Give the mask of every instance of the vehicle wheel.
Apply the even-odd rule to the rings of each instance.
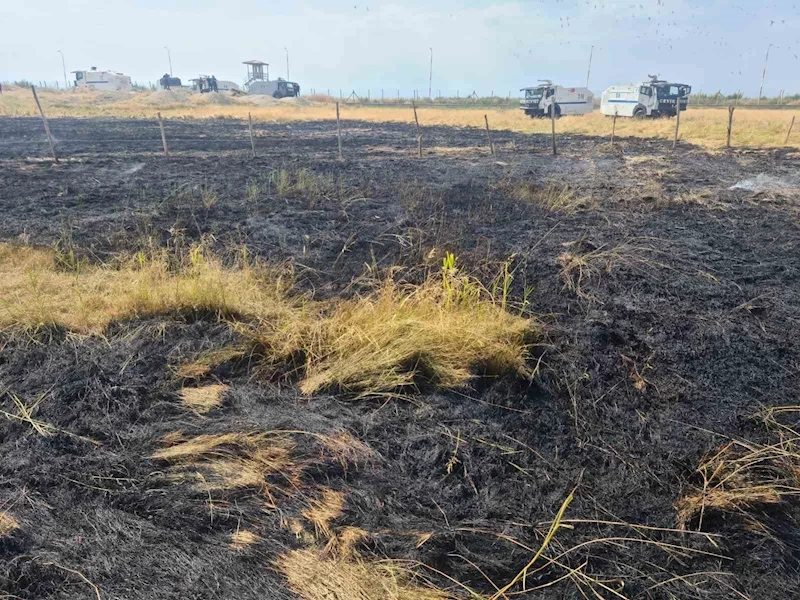
[[[555,105],[555,117],[556,119],[560,118],[561,114],[560,106],[559,108],[558,105]],[[548,118],[552,119],[552,115],[553,105],[551,105],[548,110],[547,115],[546,113],[547,118]]]
[[[637,120],[641,120],[645,119],[646,115],[646,110],[643,108],[636,108],[633,114],[633,118]]]
[[[280,99],[281,98],[281,94],[277,91],[273,93],[273,97],[276,99]]]

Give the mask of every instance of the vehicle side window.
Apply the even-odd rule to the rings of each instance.
[[[652,89],[646,86],[642,86],[640,89],[640,93],[644,95],[651,96],[652,96]]]
[[[76,72],[76,80],[82,80],[83,78],[83,73],[81,72]]]
[[[546,96],[547,98],[551,97],[554,93],[554,88],[549,88],[547,91]]]

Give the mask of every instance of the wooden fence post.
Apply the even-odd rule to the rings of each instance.
[[[160,112],[157,113],[160,128],[163,146],[164,153],[166,157],[169,157],[169,154],[165,131],[162,117]]]
[[[611,146],[613,147],[614,146],[615,138],[615,133],[616,123],[618,115],[618,111],[615,107],[615,112],[613,116],[612,129],[611,142]]]
[[[495,154],[492,137],[491,136],[488,120],[488,115],[485,114],[485,118],[487,135],[490,147],[491,156]]]
[[[422,137],[418,118],[416,105],[413,100],[412,103],[417,132],[418,142],[418,155],[421,159],[423,155],[422,150]]]
[[[44,112],[37,95],[35,87],[31,84],[31,89],[37,106],[44,124],[44,128],[46,133],[53,158],[55,163],[59,162],[56,154],[52,137],[47,119]]]
[[[256,152],[254,142],[252,123],[252,118],[251,113],[248,113],[249,129],[249,134],[251,145],[253,159],[254,158],[256,157]]]
[[[557,156],[556,129],[555,131],[556,114],[555,97],[554,95],[550,107],[551,118],[552,138],[552,150],[553,156]]]
[[[727,136],[726,147],[729,148],[731,147],[731,139],[733,119],[736,106],[731,105],[728,109],[729,110],[729,114],[727,130]]]
[[[681,96],[678,96],[676,103],[676,125],[673,144],[673,151],[676,150],[679,135],[680,121],[680,115],[681,111],[680,108],[680,104]]]
[[[339,159],[343,161],[342,142],[341,132],[340,115],[340,109],[339,102],[337,102],[336,105],[337,132],[338,139],[338,143]]]
[[[793,128],[795,121],[795,116],[793,116],[790,125],[786,138],[784,146],[785,145],[787,145],[789,141]]]

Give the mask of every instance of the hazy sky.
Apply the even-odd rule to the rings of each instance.
[[[430,47],[434,50],[433,92],[489,95],[492,90],[503,95],[546,77],[564,85],[584,85],[591,45],[595,46],[590,87],[597,93],[610,84],[641,80],[649,73],[692,84],[695,90],[758,93],[767,46],[773,43],[764,94],[800,92],[800,0],[767,1],[751,0],[520,0],[516,1],[448,0],[368,0],[291,2],[283,0],[0,0],[0,79],[62,80],[60,50],[65,53],[68,71],[96,67],[124,72],[140,82],[154,81],[168,70],[166,44],[171,50],[174,75],[187,80],[202,72],[241,83],[246,72],[242,60],[260,59],[271,64],[271,76],[286,76],[285,46],[289,49],[291,79],[300,83],[304,91],[349,91],[395,94],[398,87],[407,96],[415,88],[427,96]]]

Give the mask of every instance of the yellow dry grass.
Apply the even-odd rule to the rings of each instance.
[[[19,522],[12,516],[6,512],[0,512],[0,537],[4,537],[10,535],[14,531],[19,528]]]
[[[164,254],[122,261],[121,267],[79,265],[74,271],[59,269],[52,252],[0,244],[0,326],[32,328],[58,326],[85,333],[101,333],[113,321],[160,314],[185,313],[206,314],[248,323],[239,327],[249,337],[270,377],[291,365],[304,375],[299,387],[307,395],[327,388],[367,394],[391,392],[423,382],[446,388],[465,385],[476,371],[492,376],[507,373],[526,374],[527,337],[536,327],[530,320],[508,312],[475,283],[448,272],[422,285],[403,287],[388,281],[371,294],[354,299],[323,302],[291,298],[265,269],[250,267],[227,269],[197,248],[191,250],[187,264],[175,269]],[[213,367],[215,358],[225,360],[245,352],[231,350],[203,357],[177,371],[183,377],[202,377]]]
[[[739,515],[761,531],[757,511],[767,505],[775,505],[800,495],[800,431],[781,423],[777,417],[782,414],[800,413],[800,407],[782,407],[764,412],[764,421],[771,428],[776,429],[775,442],[764,445],[738,440],[726,444],[702,460],[696,472],[703,484],[693,487],[676,503],[678,525],[684,529],[696,521],[698,530],[702,529],[704,517],[708,513],[730,513]]]
[[[302,511],[302,516],[314,525],[317,537],[324,537],[329,538],[332,536],[331,523],[342,514],[345,506],[345,494],[337,491],[325,488],[320,499],[310,499],[308,502],[308,507]]]
[[[424,383],[448,389],[465,385],[476,371],[492,376],[507,373],[527,374],[526,364],[527,352],[526,337],[534,329],[531,321],[508,312],[476,291],[465,296],[434,279],[421,286],[408,288],[386,283],[374,294],[337,303],[329,314],[314,323],[307,335],[305,377],[299,386],[306,395],[327,388],[362,393],[390,392]]]
[[[542,185],[525,181],[505,182],[500,185],[504,190],[519,201],[538,205],[543,209],[550,212],[565,214],[572,214],[592,206],[592,199],[582,194],[575,188],[568,185],[553,183]]]
[[[261,538],[251,531],[243,530],[238,530],[231,534],[231,541],[230,546],[232,550],[241,551],[259,542]]]
[[[71,93],[43,90],[39,94],[48,116],[108,116],[153,118],[158,110],[166,118],[182,117],[197,118],[228,117],[246,119],[250,112],[255,120],[281,122],[329,120],[335,118],[335,110],[331,103],[315,103],[303,104],[283,102],[261,107],[252,98],[225,99],[225,104],[195,103],[191,97],[177,99],[151,92]],[[516,108],[446,108],[421,106],[418,110],[421,126],[434,125],[484,127],[484,114],[488,116],[491,129],[530,133],[549,133],[551,124],[548,120],[532,120]],[[735,117],[732,140],[734,146],[783,147],[793,111],[737,108]],[[691,107],[681,118],[681,140],[710,148],[721,148],[726,144],[727,110],[722,109]],[[341,109],[343,119],[355,119],[372,122],[414,122],[411,106],[351,106],[344,104]],[[618,137],[639,137],[671,139],[674,134],[674,120],[648,120],[618,119],[616,132]],[[596,111],[588,115],[562,118],[556,123],[558,132],[611,137],[611,120]],[[38,112],[29,89],[11,89],[0,95],[0,116],[37,116]],[[800,147],[800,131],[790,139],[789,146]]]
[[[442,591],[427,586],[419,582],[412,572],[395,562],[389,561],[367,561],[356,557],[333,559],[325,557],[323,553],[316,550],[307,549],[290,551],[279,558],[276,567],[287,579],[290,589],[305,600],[449,600],[451,596]]]
[[[188,407],[200,414],[205,414],[222,405],[222,396],[230,387],[219,383],[210,385],[198,388],[185,388],[181,390],[180,394],[182,402]]]
[[[253,315],[265,320],[278,318],[292,308],[274,284],[270,284],[262,271],[255,269],[226,270],[212,258],[206,257],[198,248],[192,251],[189,265],[178,271],[171,269],[165,254],[145,259],[140,256],[123,262],[121,266],[81,266],[75,271],[59,270],[52,251],[0,244],[0,327],[36,327],[60,326],[83,333],[100,333],[113,321],[160,314],[179,313],[210,313],[222,316]]]
[[[250,487],[258,488],[271,498],[271,486],[267,479],[277,475],[289,486],[298,485],[302,466],[293,456],[295,445],[291,436],[280,432],[250,433],[237,432],[212,435],[202,435],[186,439],[179,432],[168,435],[164,440],[166,447],[152,454],[151,459],[166,461],[174,465],[179,473],[198,479],[200,488],[207,490],[223,490]]]

